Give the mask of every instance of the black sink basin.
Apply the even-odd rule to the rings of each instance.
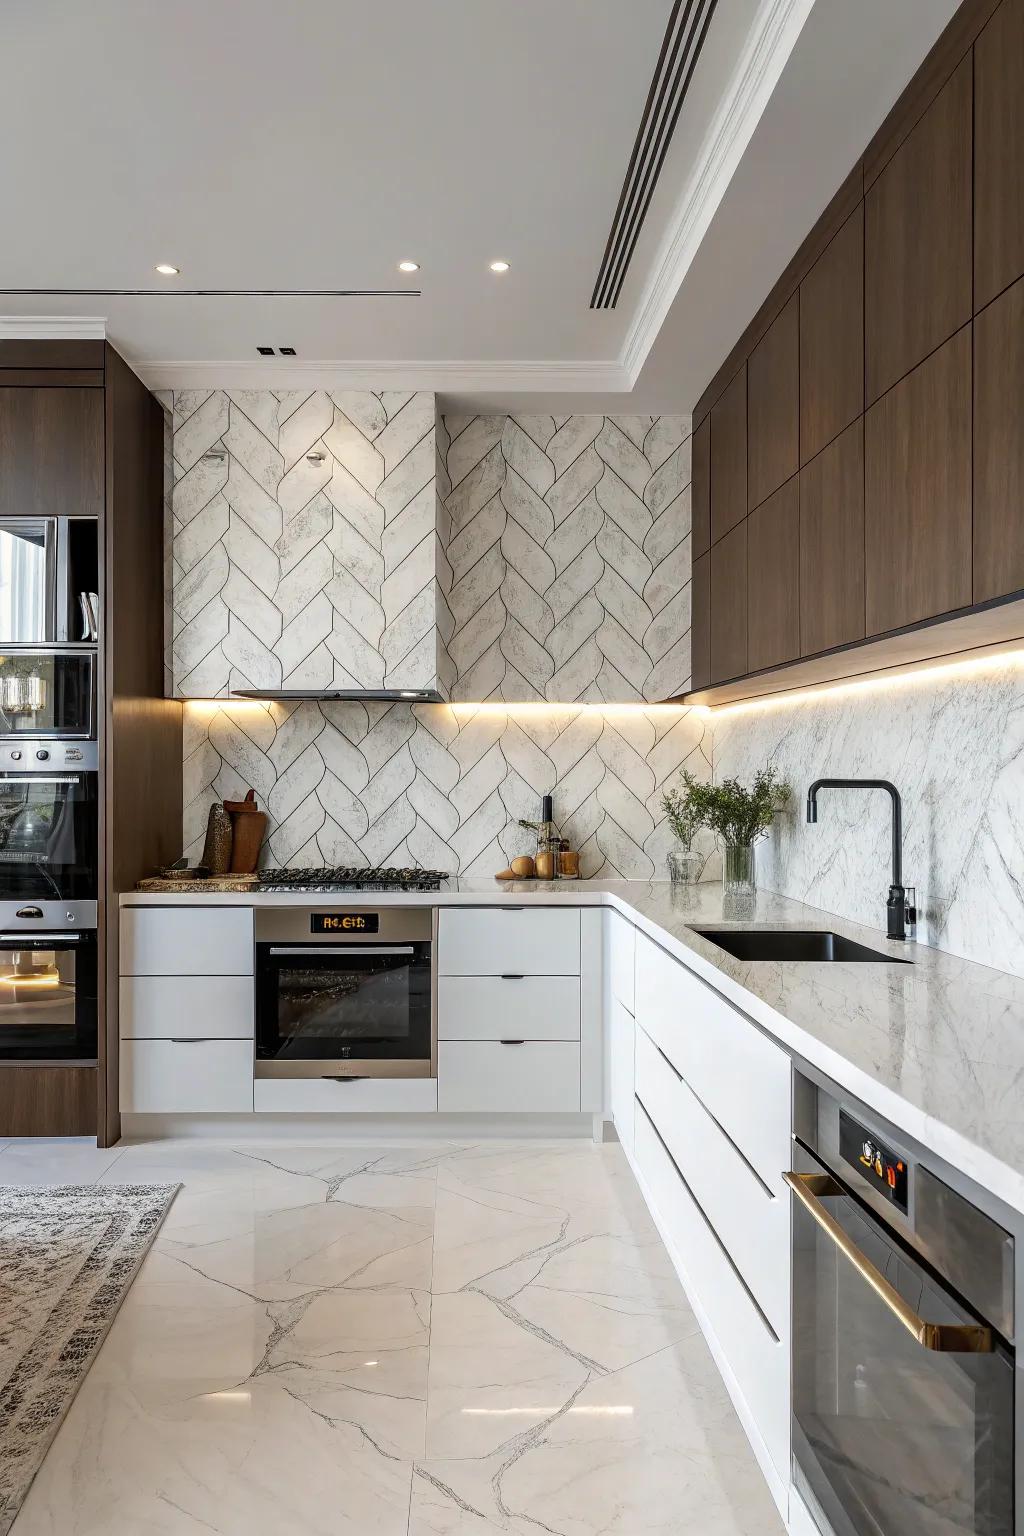
[[[866,962],[888,964],[913,964],[911,960],[897,957],[871,949],[830,931],[768,930],[733,930],[694,928],[694,932],[738,958],[747,961]]]

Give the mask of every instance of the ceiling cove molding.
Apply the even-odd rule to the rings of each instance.
[[[33,340],[60,339],[103,340],[106,336],[106,319],[101,317],[67,316],[0,315],[0,340]]]
[[[619,361],[632,389],[755,129],[778,82],[780,75],[814,6],[815,0],[764,0],[743,53],[706,136],[692,174],[681,197],[641,300]]]
[[[633,386],[625,367],[613,360],[539,361],[329,361],[269,359],[249,362],[225,361],[133,362],[133,366],[150,390],[205,389],[403,389],[474,393],[507,392],[624,393]]]

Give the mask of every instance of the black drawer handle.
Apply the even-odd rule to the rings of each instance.
[[[507,980],[520,980],[525,979],[523,973],[502,973],[500,979]]]
[[[526,1043],[525,1039],[503,1039],[498,1042],[504,1046],[520,1046]]]
[[[361,1076],[348,1074],[340,1075],[322,1074],[320,1080],[331,1081],[340,1084],[345,1084],[352,1083],[364,1080]]]

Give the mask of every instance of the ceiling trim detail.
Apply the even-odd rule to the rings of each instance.
[[[101,317],[59,316],[8,316],[0,315],[0,340],[78,339],[93,340],[106,338],[106,319]]]
[[[132,364],[150,390],[199,388],[248,389],[405,389],[444,392],[627,392],[633,385],[625,369],[614,360],[540,361],[347,361],[267,360],[259,361],[139,361]]]
[[[729,86],[712,121],[692,173],[672,219],[619,360],[632,389],[721,200],[775,88],[785,64],[816,0],[764,0]]]
[[[633,147],[590,303],[591,309],[612,309],[616,306],[672,141],[674,131],[715,10],[718,0],[685,0],[675,0]]]

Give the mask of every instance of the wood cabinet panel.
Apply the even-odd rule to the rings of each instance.
[[[863,421],[859,418],[801,470],[800,478],[800,624],[801,654],[805,656],[863,639],[865,632],[864,587],[865,557],[864,534],[864,462]]]
[[[978,310],[1024,273],[1024,0],[1005,0],[977,39],[974,52],[975,210],[974,308]]]
[[[872,402],[970,319],[972,303],[972,59],[967,56],[867,193],[865,201],[865,330],[867,402]]]
[[[747,670],[755,671],[791,660],[800,654],[799,605],[799,479],[795,476],[750,514],[747,524],[748,597],[747,602]]]
[[[691,633],[691,691],[709,686],[711,679],[710,628],[711,596],[711,557],[709,552],[694,560],[692,570]]]
[[[95,1067],[33,1066],[5,1066],[0,1069],[0,1136],[84,1136],[96,1134],[97,1071]]]
[[[747,669],[747,522],[745,518],[714,546],[710,552],[711,574],[710,646],[711,682],[717,682],[744,675]]]
[[[1024,589],[1024,433],[1020,406],[1024,398],[1024,279],[1020,280],[977,316],[974,323],[974,418],[973,601],[979,602]]]
[[[711,465],[711,540],[716,542],[745,517],[747,510],[747,371],[744,365],[711,411],[710,461]]]
[[[709,415],[693,432],[691,446],[691,554],[694,561],[707,552],[710,546],[711,470],[710,454],[711,440],[711,423]]]
[[[102,516],[104,504],[104,400],[102,391],[90,388],[26,388],[0,387],[0,517],[77,515]]]
[[[755,508],[796,472],[799,466],[799,294],[795,292],[749,358],[747,385],[747,503],[749,510]]]
[[[859,204],[803,281],[800,291],[800,463],[807,463],[864,411],[863,204]]]
[[[866,634],[876,634],[969,604],[972,600],[971,557],[972,535],[971,490],[971,328],[966,326],[872,407],[865,416],[865,549]]]

